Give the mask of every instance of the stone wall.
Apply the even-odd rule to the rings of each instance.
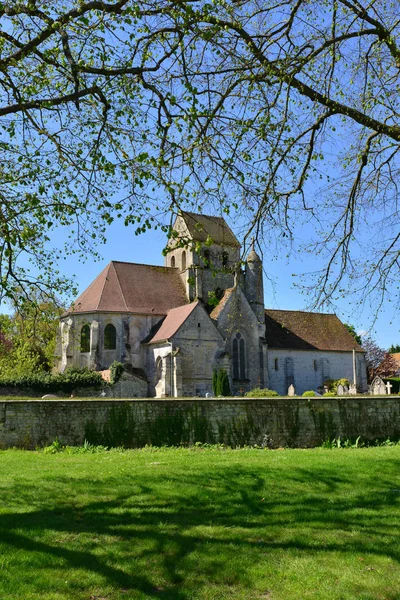
[[[295,350],[268,348],[267,357],[268,383],[267,387],[283,395],[287,394],[289,383],[294,383],[296,394],[300,395],[307,390],[315,390],[324,383],[325,379],[335,379],[346,378],[353,382],[353,359],[352,352]],[[365,390],[367,386],[365,358],[363,353],[356,352],[357,380],[358,387]],[[288,377],[288,361],[291,361],[291,378]]]
[[[365,440],[400,438],[400,396],[380,397],[285,399],[133,400],[60,400],[0,401],[0,448],[19,447],[30,449],[49,444],[57,438],[64,445],[81,445],[86,438],[91,443],[111,446],[140,447],[146,444],[167,445],[191,444],[195,442],[222,443],[232,446],[255,445],[273,447],[287,446],[294,447],[312,447],[334,437],[343,439],[361,437]]]

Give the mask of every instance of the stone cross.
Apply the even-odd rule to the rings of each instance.
[[[288,396],[295,396],[295,388],[293,384],[290,384],[288,388]]]
[[[391,393],[391,388],[393,387],[392,384],[388,381],[385,385],[387,390],[387,394],[390,395]]]

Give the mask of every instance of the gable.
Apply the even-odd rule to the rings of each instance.
[[[257,318],[239,285],[226,290],[221,300],[211,313],[210,316],[217,324],[218,328],[224,331],[225,338],[228,338],[236,331],[240,329],[249,331],[256,332],[258,337],[258,323]]]
[[[181,238],[195,241],[196,242],[205,243],[210,237],[213,244],[224,246],[240,247],[240,244],[224,219],[220,217],[206,215],[187,212],[182,211],[177,217],[174,224],[173,229],[179,232]],[[175,244],[173,238],[168,242],[168,246]]]
[[[202,305],[198,300],[190,304],[170,310],[167,315],[158,328],[153,334],[150,339],[144,342],[150,344],[159,343],[184,336],[191,339],[195,338],[204,341],[207,339],[222,339],[222,337]]]

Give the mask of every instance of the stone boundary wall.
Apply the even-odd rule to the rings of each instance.
[[[64,445],[82,445],[85,439],[92,443],[109,446],[142,447],[147,444],[155,446],[189,444],[200,442],[213,444],[222,443],[234,447],[248,445],[275,447],[311,447],[320,445],[325,440],[340,437],[346,439],[361,436],[365,440],[400,438],[400,396],[368,396],[352,398],[301,398],[263,399],[114,400],[14,400],[0,401],[0,448],[16,447],[30,449],[50,444],[57,438]]]

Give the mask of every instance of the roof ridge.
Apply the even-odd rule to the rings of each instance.
[[[114,263],[113,265],[114,269],[117,280],[121,294],[126,310],[128,311],[128,307],[122,287],[120,281],[117,270],[115,267]]]
[[[106,271],[106,273],[103,282],[102,288],[100,293],[98,297],[98,302],[97,302],[95,310],[98,310],[102,297],[106,283],[110,267],[111,267],[112,263],[112,261],[110,261],[99,275],[98,277],[100,277],[103,272]],[[96,278],[93,283],[95,282],[97,278]],[[88,289],[91,287],[90,285]]]
[[[115,263],[133,265],[138,266],[151,267],[159,269],[163,269],[175,271],[178,269],[176,268],[175,268],[163,265],[155,265],[151,264],[139,263],[129,261],[111,260],[109,264]]]
[[[317,312],[315,311],[298,310],[288,309],[277,309],[265,308],[264,311],[267,312],[284,312],[299,313],[316,315],[327,316],[334,316],[338,318],[336,314],[336,313]]]

